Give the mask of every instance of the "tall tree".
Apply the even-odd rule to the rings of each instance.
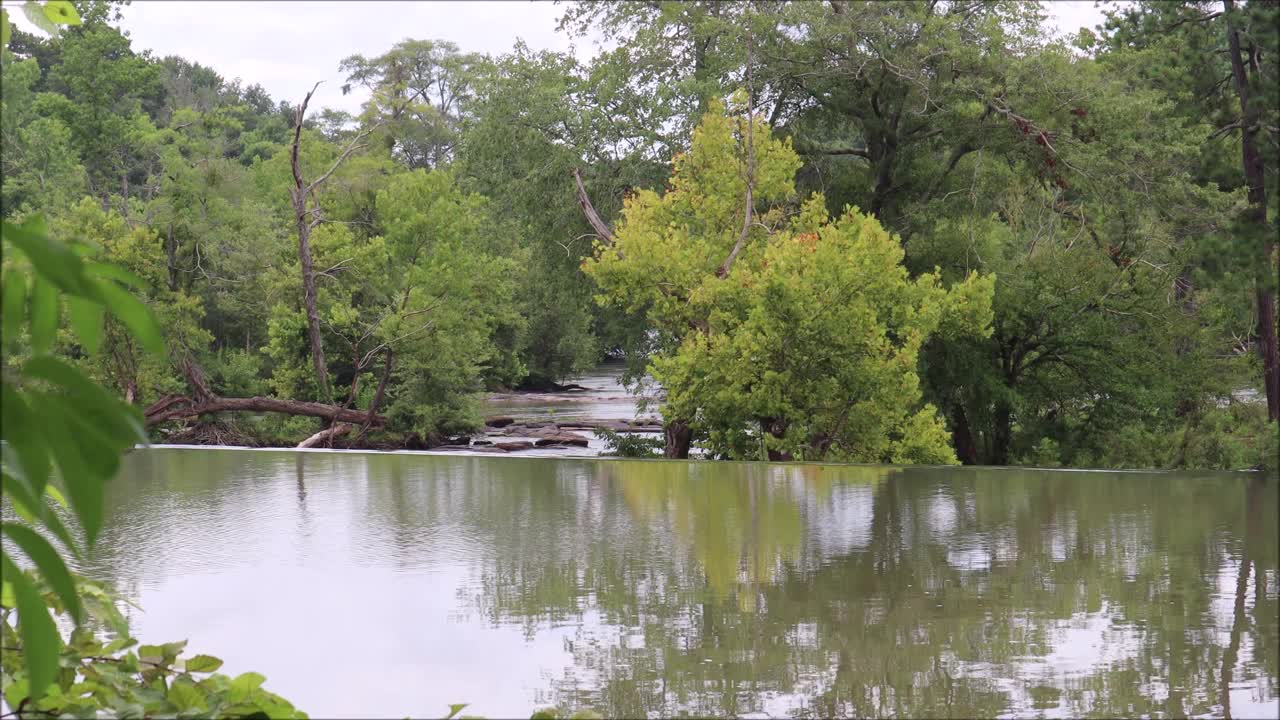
[[[304,302],[310,347],[317,384],[321,399],[331,404],[333,397],[322,342],[316,298],[316,276],[313,266],[310,239],[310,233],[324,221],[323,211],[316,197],[316,192],[342,163],[354,152],[364,147],[361,143],[377,126],[370,127],[353,138],[331,166],[315,179],[308,182],[304,177],[299,155],[307,106],[319,82],[306,95],[294,113],[294,132],[290,155],[293,184],[291,196],[298,236],[298,255],[301,271]]]
[[[348,74],[347,83],[342,86],[345,95],[356,85],[364,86],[371,94],[362,117],[366,125],[382,124],[384,141],[393,155],[411,169],[442,167],[452,159],[467,104],[473,93],[473,72],[482,57],[474,53],[462,53],[454,43],[440,40],[404,40],[385,54],[371,58],[353,55],[343,60],[339,68]]]
[[[1202,138],[1202,158],[1196,173],[1201,182],[1244,191],[1245,205],[1230,233],[1207,237],[1202,264],[1222,284],[1239,275],[1252,284],[1255,344],[1259,355],[1269,418],[1280,419],[1280,367],[1277,360],[1275,298],[1277,275],[1276,241],[1277,185],[1280,181],[1280,47],[1280,4],[1268,1],[1243,3],[1199,1],[1170,3],[1144,2],[1120,7],[1108,13],[1101,56],[1137,82],[1159,89],[1177,100],[1179,114],[1208,119],[1216,128]]]

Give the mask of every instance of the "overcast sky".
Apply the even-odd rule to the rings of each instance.
[[[151,49],[157,56],[177,55],[213,68],[224,77],[262,85],[274,99],[297,103],[316,80],[323,80],[312,107],[332,107],[357,113],[364,94],[341,95],[343,76],[338,70],[339,61],[352,54],[377,55],[406,38],[451,40],[464,50],[498,55],[509,50],[519,37],[535,50],[575,51],[582,60],[594,55],[595,47],[591,39],[579,39],[575,49],[567,35],[556,31],[556,23],[566,6],[549,0],[492,2],[382,2],[339,0],[320,2],[242,2],[182,0],[136,0],[123,11],[123,27],[129,32],[135,50]],[[1101,23],[1102,14],[1092,0],[1066,1],[1046,2],[1051,22],[1064,34]],[[31,30],[19,8],[9,14],[22,29]]]

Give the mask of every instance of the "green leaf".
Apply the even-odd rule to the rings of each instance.
[[[51,36],[57,37],[59,33],[59,29],[57,24],[53,22],[45,15],[43,6],[34,0],[28,0],[23,7],[24,13],[28,20],[38,28]]]
[[[6,9],[0,9],[0,48],[7,48],[11,35],[11,26]]]
[[[64,562],[54,547],[44,538],[27,526],[15,523],[0,523],[0,532],[8,536],[32,561],[44,579],[58,596],[71,617],[78,625],[83,619],[83,612],[74,581]]]
[[[239,703],[248,700],[251,693],[262,685],[265,681],[265,677],[260,674],[252,672],[247,672],[238,676],[231,681],[228,690],[228,700],[232,703]]]
[[[94,283],[111,312],[124,323],[134,337],[143,345],[146,350],[154,354],[163,354],[165,347],[159,328],[149,308],[143,303],[123,289],[108,281],[94,279]]]
[[[45,493],[62,507],[65,509],[69,509],[68,503],[65,497],[57,487],[53,485],[47,485],[45,489]]]
[[[116,280],[136,290],[144,290],[147,284],[135,274],[117,265],[105,263],[89,262],[85,266],[86,273],[95,277]]]
[[[186,639],[178,642],[165,643],[160,647],[162,655],[166,664],[173,664],[185,648],[188,642]]]
[[[42,405],[59,418],[60,424],[78,449],[94,479],[101,483],[114,477],[119,467],[122,448],[117,440],[106,434],[109,428],[105,427],[99,422],[94,422],[87,411],[67,396],[42,393],[32,393]]]
[[[19,627],[30,686],[29,696],[34,700],[39,699],[53,682],[58,671],[58,658],[61,640],[55,625],[39,593],[26,576],[6,554],[0,551],[0,569],[7,580],[12,583],[18,612],[21,619]]]
[[[69,0],[49,0],[45,3],[44,10],[44,14],[50,21],[59,25],[77,25],[81,24],[81,19],[74,6]]]
[[[39,355],[47,353],[51,350],[56,334],[59,313],[57,288],[42,278],[36,278],[32,288],[30,332],[32,354]]]
[[[209,673],[214,672],[220,668],[224,662],[220,659],[212,656],[200,654],[187,659],[185,663],[185,669],[189,672],[196,672]]]
[[[38,498],[48,481],[50,470],[50,460],[34,415],[23,397],[8,382],[0,385],[0,437],[8,443],[21,466],[9,471],[25,483],[32,496]],[[10,459],[7,453],[5,459]]]
[[[28,694],[29,682],[27,677],[20,676],[15,680],[6,686],[3,693],[6,703],[11,707],[17,707]]]
[[[52,357],[33,358],[23,368],[23,376],[46,380],[64,389],[71,397],[76,398],[80,409],[123,449],[148,439],[144,425],[136,410],[117,399],[114,395],[89,379],[71,365]]]
[[[449,704],[450,711],[447,716],[445,716],[444,720],[450,720],[469,705],[465,703],[461,704]]]
[[[557,720],[558,716],[557,711],[553,708],[548,708],[536,711],[531,715],[530,720]]]
[[[59,412],[46,412],[39,415],[41,428],[44,432],[43,436],[50,449],[59,469],[62,482],[76,516],[85,532],[88,543],[91,547],[101,529],[102,519],[103,477],[87,463],[79,444],[73,441],[66,432],[69,421]],[[56,405],[50,405],[49,410],[55,410]]]
[[[98,297],[95,287],[90,286],[86,281],[83,261],[68,246],[49,237],[42,217],[36,215],[20,226],[6,221],[0,224],[0,232],[5,240],[14,244],[31,263],[37,275],[48,280],[63,291],[90,298]]]
[[[25,274],[15,268],[11,268],[4,272],[3,281],[3,296],[0,302],[0,338],[7,345],[15,342],[20,331],[22,322],[26,315],[27,286]]]
[[[80,556],[74,540],[57,514],[38,496],[32,494],[27,486],[17,480],[5,471],[0,476],[7,480],[3,490],[4,495],[10,499],[17,514],[24,520],[31,524],[41,523],[76,557]],[[61,493],[52,485],[45,485],[45,494],[56,494],[61,498]],[[64,498],[59,501],[66,507]],[[5,450],[10,450],[6,445]]]
[[[104,308],[98,303],[94,301],[74,296],[67,296],[67,308],[71,324],[77,335],[82,346],[91,354],[96,354],[100,347],[103,335]]]
[[[180,712],[195,710],[205,710],[207,706],[204,692],[189,681],[181,680],[175,680],[169,688],[165,698]]]

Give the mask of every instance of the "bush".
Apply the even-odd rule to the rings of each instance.
[[[620,433],[604,428],[598,428],[593,432],[597,438],[604,441],[607,450],[602,455],[638,458],[654,457],[661,454],[665,442],[660,438],[654,438],[632,433]]]

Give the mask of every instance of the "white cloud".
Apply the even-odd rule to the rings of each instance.
[[[592,39],[573,39],[555,29],[566,5],[558,2],[388,2],[354,1],[304,2],[169,0],[162,2],[137,0],[123,10],[122,27],[130,34],[135,50],[151,50],[156,56],[177,55],[213,68],[229,80],[239,76],[246,85],[259,83],[276,99],[296,103],[315,82],[323,80],[312,107],[332,107],[356,113],[366,94],[341,95],[344,76],[338,69],[340,61],[351,54],[376,55],[405,38],[451,40],[464,50],[496,55],[509,51],[519,38],[535,50],[574,51],[584,61],[596,52]],[[1090,0],[1046,2],[1049,21],[1065,33],[1100,22],[1103,14]],[[20,9],[7,2],[18,26],[31,30]]]

